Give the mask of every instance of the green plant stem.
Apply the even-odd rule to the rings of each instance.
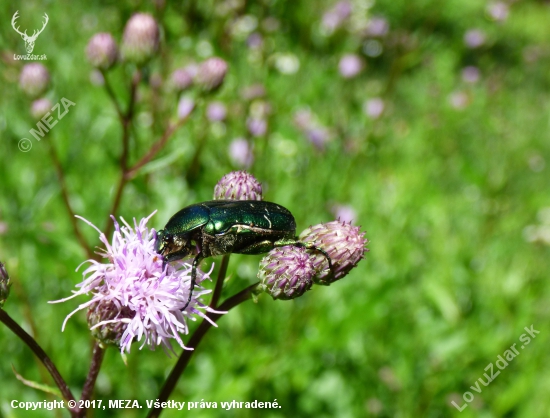
[[[124,123],[125,116],[119,103],[112,87],[107,76],[107,72],[103,70],[101,72],[103,76],[104,80],[104,86],[107,93],[114,105],[121,123]]]
[[[126,174],[128,167],[129,146],[130,134],[130,130],[134,114],[137,88],[141,79],[141,73],[138,69],[132,78],[132,82],[130,88],[130,96],[127,111],[121,118],[122,128],[122,150],[119,162],[121,173],[112,206],[109,212],[105,228],[103,229],[106,236],[109,237],[112,232],[113,224],[110,218],[111,215],[116,216],[116,214],[120,205],[124,188],[128,180]]]
[[[68,386],[60,374],[55,365],[44,351],[33,338],[12,319],[5,310],[0,309],[0,321],[2,322],[27,345],[41,361],[50,374],[60,390],[62,395],[66,401],[70,400],[74,401],[75,399]],[[77,417],[78,410],[76,409],[69,409],[72,417]]]
[[[228,266],[230,257],[230,253],[223,256],[220,268],[210,304],[211,309],[212,308],[215,310],[221,296]]]
[[[92,352],[92,358],[89,372],[84,385],[81,396],[80,401],[85,401],[91,399],[95,385],[96,380],[99,373],[104,356],[106,350],[100,346],[99,342],[95,341]],[[85,417],[87,410],[83,408],[79,410],[77,417]]]
[[[188,342],[187,347],[194,350],[184,350],[181,355],[164,384],[156,400],[160,404],[167,401],[172,392],[176,386],[179,379],[184,371],[197,347],[206,333],[212,326],[213,326],[205,317]],[[217,309],[220,311],[228,311],[243,302],[251,298],[259,283],[255,283],[229,298],[224,301]],[[155,407],[148,413],[148,418],[155,418],[159,416],[163,409],[159,407]],[[216,322],[223,314],[209,312],[206,314],[211,321]]]
[[[201,123],[200,125],[202,128],[199,135],[197,139],[197,144],[192,158],[186,173],[186,180],[190,187],[195,183],[199,176],[201,166],[200,161],[201,155],[206,145],[208,138],[207,132],[209,123],[206,114],[206,101],[203,101],[204,107],[201,119]],[[197,107],[202,103],[199,101],[196,107]]]
[[[81,233],[73,210],[70,202],[68,190],[63,169],[59,159],[53,142],[51,141],[46,141],[47,147],[59,181],[62,197],[64,205],[68,213],[71,225],[74,233],[80,245],[85,252],[88,258],[93,258],[94,254],[92,250]]]
[[[187,118],[178,120],[176,124],[169,124],[162,136],[159,140],[155,142],[143,157],[131,167],[126,170],[125,175],[126,179],[129,180],[133,178],[137,174],[138,170],[151,161],[158,152],[165,146],[167,142],[174,132],[186,122]]]

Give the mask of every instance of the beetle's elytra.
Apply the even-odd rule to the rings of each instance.
[[[171,217],[163,230],[157,232],[156,252],[163,256],[165,263],[194,255],[191,276],[191,289],[185,309],[189,303],[196,279],[196,269],[203,258],[231,253],[248,254],[260,254],[265,253],[276,247],[292,245],[315,249],[323,253],[331,267],[331,261],[326,252],[312,244],[298,242],[296,238],[296,225],[293,215],[285,208],[275,203],[262,201],[224,200],[214,200],[191,205],[184,208]]]

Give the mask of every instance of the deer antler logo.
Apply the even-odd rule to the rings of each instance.
[[[25,43],[25,47],[28,53],[31,54],[34,48],[35,42],[38,36],[44,29],[49,21],[49,17],[45,12],[44,16],[44,20],[43,27],[39,31],[35,30],[31,36],[28,36],[26,32],[21,32],[17,26],[16,28],[16,21],[18,17],[18,11],[16,11],[12,19],[12,26],[16,32],[21,35]]]

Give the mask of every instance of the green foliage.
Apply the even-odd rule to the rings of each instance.
[[[353,19],[387,18],[390,32],[374,39],[383,47],[381,55],[367,58],[362,51],[367,40],[349,21],[329,36],[321,28],[322,15],[333,3],[304,1],[198,2],[28,2],[17,6],[4,1],[0,6],[0,20],[3,24],[0,113],[0,256],[14,283],[4,309],[32,334],[50,356],[77,396],[90,366],[90,341],[84,313],[73,316],[62,334],[61,322],[85,297],[52,306],[49,301],[65,298],[83,276],[74,269],[87,258],[74,233],[50,150],[55,146],[73,211],[102,228],[107,224],[119,178],[122,128],[111,100],[86,59],[85,46],[96,32],[110,32],[119,43],[125,22],[136,11],[151,13],[162,26],[161,52],[143,71],[130,138],[129,162],[135,164],[177,119],[178,95],[168,88],[171,71],[211,55],[223,57],[230,66],[221,90],[197,101],[197,108],[161,151],[126,185],[117,214],[128,220],[145,217],[158,208],[151,224],[161,229],[172,214],[188,204],[211,199],[215,183],[226,173],[239,168],[228,156],[231,139],[243,136],[254,144],[254,163],[249,171],[264,184],[264,199],[282,204],[295,214],[299,232],[309,225],[334,219],[334,204],[351,205],[370,242],[368,256],[346,278],[328,287],[318,286],[295,301],[274,301],[265,295],[230,312],[203,340],[171,398],[180,401],[274,401],[283,407],[277,410],[193,410],[188,415],[204,417],[307,417],[411,416],[518,417],[546,416],[549,406],[550,375],[545,357],[549,343],[550,257],[548,171],[550,144],[548,136],[550,35],[544,2],[513,2],[508,18],[500,23],[490,19],[484,2],[455,0],[442,3],[432,0],[392,1],[354,1]],[[144,410],[95,410],[94,416],[144,417],[146,400],[154,400],[176,359],[134,346],[125,366],[117,350],[109,349],[95,389],[96,399],[138,399]],[[29,115],[30,102],[16,85],[24,61],[13,61],[13,54],[24,54],[24,42],[7,24],[19,7],[21,28],[39,28],[44,11],[51,20],[36,42],[34,54],[46,54],[53,85],[46,95],[54,105],[63,97],[77,103],[40,142],[28,134],[38,121]],[[16,380],[11,365],[23,378],[52,386],[52,380],[24,344],[2,325],[0,329],[0,417],[45,416],[45,410],[26,412],[10,408],[11,400],[36,401],[54,399]],[[251,104],[242,97],[242,89],[256,83],[263,84],[270,109],[267,134],[253,139],[245,127]],[[514,343],[531,324],[540,332],[480,395],[469,387]],[[255,281],[259,257],[232,255],[223,297],[229,296]],[[297,110],[309,109],[319,127],[328,129],[330,139],[322,150],[314,146],[293,119]],[[127,105],[133,67],[120,63],[107,75],[124,110]],[[339,58],[346,53],[360,54],[367,65],[357,77],[345,80],[338,73]],[[223,101],[229,110],[226,122],[210,123],[204,116],[208,101]],[[242,16],[251,17],[264,41],[259,50],[247,46],[248,33],[243,33]],[[368,117],[363,110],[365,100],[381,97],[386,107],[378,118]],[[472,49],[464,44],[465,31],[480,28],[487,38],[482,46]],[[463,80],[460,73],[465,66],[477,66],[481,78],[472,84]],[[300,62],[298,72],[287,74],[277,69],[282,57]],[[82,223],[78,225],[90,247],[98,245],[97,233]],[[450,402],[462,405],[465,391],[471,391],[475,399],[461,414]],[[20,138],[31,138],[32,149],[25,153],[17,149]],[[200,142],[205,141],[195,173],[190,170]],[[165,410],[163,417],[181,416],[181,412]],[[48,412],[49,416],[67,416],[66,412]]]

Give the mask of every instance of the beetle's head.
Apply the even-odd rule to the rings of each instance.
[[[187,234],[171,234],[163,230],[157,231],[157,239],[155,243],[155,251],[159,254],[163,256],[165,260],[169,262],[172,261],[182,259],[195,252],[195,246],[192,242],[190,236]]]

